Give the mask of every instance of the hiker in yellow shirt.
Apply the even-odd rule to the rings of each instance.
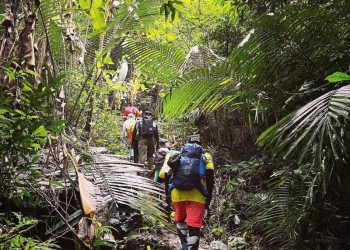
[[[203,224],[205,209],[208,208],[212,198],[212,193],[214,185],[214,166],[212,156],[208,153],[204,153],[200,143],[200,139],[199,135],[193,135],[188,138],[188,141],[181,150],[180,155],[168,156],[169,160],[167,162],[168,167],[165,166],[160,173],[159,177],[163,178],[163,172],[168,174],[164,176],[166,180],[171,171],[174,173],[169,181],[169,191],[171,195],[171,199],[175,212],[175,220],[178,234],[181,241],[182,249],[197,250],[199,246],[200,229]]]

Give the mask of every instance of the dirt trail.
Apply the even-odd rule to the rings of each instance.
[[[143,235],[142,233],[140,238],[136,239],[131,243],[129,243],[127,249],[147,249],[147,246],[150,246],[152,250],[154,249],[157,250],[177,250],[181,248],[180,240],[176,234],[170,233],[158,234],[154,234],[144,233]],[[209,248],[209,244],[203,236],[200,240],[200,245],[199,250],[208,250]]]

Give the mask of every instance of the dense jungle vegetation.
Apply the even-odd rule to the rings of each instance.
[[[92,248],[96,249],[113,245],[117,249],[138,249],[127,245],[132,239],[131,229],[111,227],[102,217],[106,214],[119,214],[127,217],[133,222],[143,220],[138,226],[149,233],[160,233],[168,227],[165,213],[156,204],[161,187],[141,176],[128,176],[133,166],[122,168],[104,166],[105,159],[97,159],[88,147],[106,146],[112,156],[125,155],[125,142],[121,134],[122,110],[129,102],[141,108],[151,109],[156,113],[162,136],[175,143],[182,144],[187,135],[196,132],[200,133],[207,148],[213,155],[216,169],[215,199],[203,233],[208,241],[220,240],[233,249],[350,249],[350,243],[350,63],[350,1],[338,0],[112,0],[4,0],[0,7],[0,190],[0,249],[68,249],[65,244],[75,241],[76,249]],[[84,200],[92,195],[85,188],[96,191],[97,182],[102,188],[104,211],[95,214],[103,216],[96,219],[93,215],[96,211],[84,208]],[[95,226],[87,240],[77,233],[77,222],[82,217]],[[107,238],[108,232],[116,237],[112,244]]]

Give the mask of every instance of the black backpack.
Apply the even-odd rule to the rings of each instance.
[[[139,124],[139,131],[141,136],[154,136],[156,133],[156,129],[157,129],[156,125],[153,120],[154,119],[142,119],[142,120]]]

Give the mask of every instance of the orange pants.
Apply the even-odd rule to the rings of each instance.
[[[205,204],[193,201],[182,201],[180,202],[173,202],[173,206],[175,210],[175,221],[178,222],[183,221],[184,219],[188,226],[199,228],[203,225],[203,221],[205,209]]]

